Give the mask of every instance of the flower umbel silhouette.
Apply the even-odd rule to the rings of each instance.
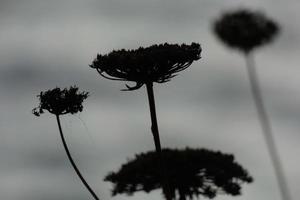
[[[256,11],[252,11],[245,9],[241,9],[236,11],[223,14],[215,23],[213,28],[216,35],[226,44],[230,47],[240,50],[245,54],[247,70],[251,88],[251,90],[262,129],[269,154],[271,158],[276,176],[280,191],[282,200],[289,200],[291,199],[289,191],[278,151],[277,150],[273,134],[271,123],[267,114],[256,69],[253,54],[253,50],[256,48],[266,44],[272,42],[279,32],[280,28],[276,22],[266,17],[263,13]]]
[[[168,170],[169,178],[170,176],[169,182],[172,200],[178,199],[180,200],[193,199],[193,197],[200,197],[214,198],[218,194],[229,194],[235,196],[241,194],[241,185],[244,183],[251,183],[253,180],[246,170],[235,161],[233,155],[205,149],[193,149],[187,148],[182,150],[174,149],[163,149],[162,153],[163,153],[165,160],[165,164]],[[117,172],[110,172],[103,180],[113,182],[113,187],[112,194],[115,195],[125,193],[131,195],[135,192],[140,191],[150,192],[163,187],[160,182],[160,174],[155,162],[157,155],[154,151],[148,152],[136,155],[135,158],[122,165],[120,170]],[[166,191],[162,190],[165,197],[166,195]]]
[[[214,27],[214,31],[219,38],[226,44],[231,47],[239,49],[247,53],[255,48],[271,42],[279,32],[279,28],[277,24],[272,20],[268,18],[262,13],[258,11],[251,11],[246,9],[243,9],[232,12],[229,12],[224,14],[215,22]]]
[[[97,57],[90,66],[91,67],[97,70],[100,75],[108,79],[113,80],[135,82],[136,86],[131,87],[126,84],[127,90],[136,90],[140,88],[144,85],[146,85],[150,111],[151,120],[152,124],[151,128],[158,157],[157,161],[159,164],[161,171],[162,184],[166,193],[167,200],[171,200],[171,192],[168,183],[168,177],[167,172],[164,166],[164,160],[161,154],[161,147],[156,114],[155,101],[153,87],[153,83],[163,83],[169,81],[179,72],[189,67],[193,61],[200,59],[201,49],[200,44],[194,43],[190,45],[183,44],[181,45],[164,43],[166,44],[155,45],[145,48],[141,47],[135,50],[124,50],[112,51],[111,53],[104,55],[97,55]]]
[[[136,86],[132,87],[126,85],[128,90],[134,90],[138,89],[145,84],[156,82],[159,83],[167,82],[179,72],[185,69],[191,65],[193,61],[200,59],[201,48],[199,44],[193,43],[190,45],[183,44],[181,45],[164,43],[166,44],[155,45],[145,48],[141,47],[135,50],[124,50],[112,51],[111,53],[104,55],[98,54],[96,58],[90,66],[98,71],[100,75],[108,79],[115,80],[136,82]]]
[[[65,87],[62,91],[61,89],[57,87],[51,90],[48,90],[44,92],[40,92],[38,96],[40,102],[39,106],[33,109],[33,114],[37,116],[39,116],[44,113],[44,109],[51,113],[55,115],[74,114],[78,112],[81,112],[83,108],[82,104],[84,100],[88,97],[88,93],[86,92],[79,92],[77,87],[72,85],[69,89]]]
[[[39,116],[44,113],[44,109],[55,115],[63,145],[69,160],[76,173],[84,185],[91,194],[95,200],[99,200],[98,196],[95,193],[84,178],[75,163],[72,157],[64,137],[59,116],[66,114],[75,114],[82,111],[83,107],[82,103],[88,96],[88,92],[79,92],[79,88],[75,86],[71,86],[70,88],[61,89],[57,87],[53,89],[42,92],[38,95],[39,101],[39,106],[33,109],[32,111],[34,115]]]

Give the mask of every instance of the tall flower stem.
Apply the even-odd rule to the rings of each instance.
[[[169,184],[168,179],[168,177],[166,173],[166,169],[162,153],[159,135],[156,112],[155,101],[153,87],[153,83],[147,83],[146,85],[148,97],[150,111],[151,119],[151,124],[152,122],[151,128],[153,136],[157,155],[158,155],[158,159],[159,165],[161,169],[161,174],[162,180],[163,190],[165,190],[166,199],[169,200],[173,199],[172,198]]]
[[[64,137],[61,125],[59,115],[56,115],[56,118],[58,125],[59,130],[63,145],[69,160],[76,173],[84,185],[91,194],[95,200],[99,200],[98,196],[95,193],[84,178],[77,167],[73,159],[69,150],[66,142]]]
[[[263,99],[259,82],[255,66],[254,58],[252,53],[248,53],[244,56],[246,56],[246,62],[248,75],[251,87],[252,95],[256,106],[257,112],[261,126],[265,141],[274,169],[276,176],[282,199],[283,200],[291,200],[290,195],[281,160],[276,146],[270,121],[266,111]]]

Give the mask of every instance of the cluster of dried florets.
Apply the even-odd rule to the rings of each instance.
[[[39,116],[44,113],[44,110],[46,110],[53,114],[57,115],[61,115],[71,113],[69,114],[74,114],[78,112],[81,112],[83,108],[82,103],[88,96],[88,92],[80,92],[78,91],[78,87],[74,86],[71,86],[68,90],[68,88],[61,89],[57,87],[51,90],[49,90],[42,92],[38,95],[39,101],[40,101],[39,106],[33,109],[33,114],[37,116]]]
[[[217,20],[213,27],[215,32],[220,39],[226,44],[231,47],[239,49],[247,53],[256,47],[267,43],[271,41],[277,34],[279,30],[278,26],[275,22],[268,18],[261,12],[250,11],[245,9],[240,10],[226,13]]]
[[[109,54],[103,55],[98,54],[97,57],[90,66],[90,67],[94,68],[105,78],[113,80],[130,81],[136,82],[136,86],[132,87],[127,86],[128,90],[134,90],[139,88],[145,84],[155,82],[160,83],[167,82],[179,72],[190,66],[193,61],[200,59],[201,48],[199,44],[193,43],[190,45],[183,44],[181,45],[164,43],[166,44],[155,45],[145,48],[141,47],[135,50],[123,50],[113,51]]]
[[[198,196],[200,195],[211,198],[215,197],[217,193],[225,193],[233,195],[237,195],[240,194],[241,186],[242,183],[249,183],[253,180],[246,170],[241,167],[238,163],[234,161],[234,156],[230,154],[224,154],[218,151],[214,151],[203,149],[188,149],[178,150],[164,149],[162,152],[167,171],[170,188],[172,195],[172,199],[177,199],[176,193],[178,195],[180,200],[185,200],[188,196],[191,200],[193,196]],[[153,151],[136,155],[136,158],[123,165],[118,172],[112,172],[106,176],[105,181],[109,181],[114,184],[113,195],[124,193],[131,194],[137,191],[143,191],[148,192],[162,187],[157,153]],[[166,195],[166,191],[162,192]]]

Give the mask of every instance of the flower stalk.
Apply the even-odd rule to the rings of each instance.
[[[168,182],[168,178],[164,164],[164,160],[161,153],[161,147],[157,122],[155,103],[153,88],[153,83],[164,83],[169,81],[178,74],[177,73],[187,68],[195,61],[200,59],[201,47],[199,43],[192,43],[191,45],[181,44],[183,45],[163,43],[165,44],[155,45],[146,48],[142,47],[134,50],[127,50],[123,49],[119,50],[115,50],[107,54],[98,54],[90,66],[90,67],[94,69],[103,77],[112,80],[135,82],[135,86],[130,86],[126,84],[126,89],[123,90],[131,91],[139,89],[144,85],[146,85],[147,92],[149,103],[150,113],[152,125],[151,128],[158,157],[158,164],[160,168],[161,175],[160,176],[165,196],[167,200],[172,200],[170,189]]]
[[[79,92],[79,88],[75,86],[71,86],[70,88],[61,89],[57,87],[53,89],[45,91],[39,92],[41,93],[37,96],[40,101],[38,106],[32,110],[33,114],[38,117],[46,110],[50,113],[55,115],[64,149],[65,149],[68,158],[73,168],[83,184],[91,194],[95,200],[99,200],[99,198],[84,178],[75,163],[72,157],[67,144],[65,140],[61,125],[60,119],[60,115],[71,114],[75,114],[83,110],[83,106],[82,104],[85,99],[89,96],[88,92]]]
[[[151,83],[147,83],[146,86],[148,98],[149,104],[150,113],[151,119],[151,124],[152,122],[151,128],[154,140],[155,147],[157,152],[160,153],[161,153],[161,147],[159,133],[157,121],[156,111],[155,102],[153,87],[153,84]]]
[[[160,167],[161,171],[162,183],[163,187],[163,191],[165,191],[166,199],[167,200],[172,200],[172,197],[168,180],[168,177],[167,172],[162,153],[158,126],[156,113],[155,100],[153,88],[153,83],[147,83],[146,86],[149,104],[150,113],[151,119],[151,130],[153,135],[156,152],[158,156],[158,163]]]
[[[57,124],[58,124],[59,131],[63,145],[64,148],[68,158],[71,164],[77,175],[80,179],[83,184],[93,197],[96,200],[100,200],[96,194],[93,190],[89,185],[82,175],[80,171],[76,165],[72,157],[67,144],[65,140],[61,125],[60,120],[60,119],[59,115],[56,115]]]
[[[245,54],[247,72],[250,83],[253,100],[254,100],[257,113],[261,126],[264,138],[268,151],[269,155],[271,159],[278,184],[282,200],[290,200],[290,194],[284,172],[281,160],[278,152],[276,146],[270,121],[265,107],[260,85],[255,65],[254,57],[252,53]]]
[[[273,137],[273,133],[270,121],[266,111],[258,78],[255,67],[253,52],[256,48],[267,44],[273,41],[280,31],[279,25],[274,21],[265,16],[264,14],[258,11],[253,11],[245,9],[241,9],[236,11],[225,13],[214,23],[214,32],[223,43],[234,49],[241,51],[245,55],[247,68],[248,77],[250,82],[251,90],[260,123],[269,155],[270,156],[279,188],[282,200],[291,200],[290,194],[279,154]]]

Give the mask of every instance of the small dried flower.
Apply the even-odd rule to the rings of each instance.
[[[69,89],[65,87],[62,91],[61,89],[57,87],[51,90],[48,90],[40,93],[37,97],[38,97],[40,101],[39,106],[33,109],[32,111],[34,115],[39,116],[44,113],[44,110],[46,110],[53,114],[57,115],[61,115],[71,113],[69,114],[74,114],[78,112],[81,112],[83,108],[82,103],[88,96],[88,92],[80,92],[78,91],[78,87],[72,85]]]
[[[90,66],[98,71],[100,75],[108,79],[114,80],[129,81],[136,82],[136,86],[132,87],[126,85],[128,90],[133,90],[138,89],[145,84],[155,82],[160,83],[167,82],[179,72],[185,69],[191,65],[193,61],[200,59],[201,48],[199,44],[193,43],[190,45],[183,44],[181,45],[164,43],[166,44],[155,45],[145,48],[141,47],[135,50],[123,50],[113,51],[105,55],[98,54],[97,57]]]
[[[222,15],[215,23],[213,29],[217,36],[226,44],[231,47],[239,49],[247,53],[257,47],[265,44],[271,41],[276,36],[279,31],[279,27],[275,22],[268,18],[262,13],[257,11],[250,11],[245,9],[241,9],[233,12],[229,12]]]

